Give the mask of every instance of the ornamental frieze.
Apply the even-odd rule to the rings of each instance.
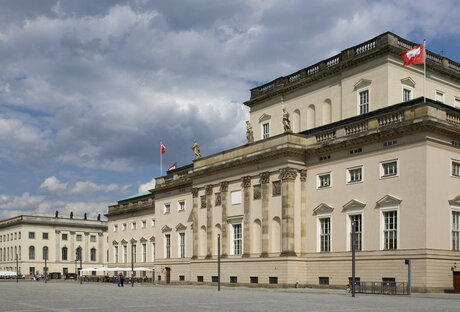
[[[249,176],[246,176],[242,177],[242,184],[243,188],[249,188],[251,185],[251,177]]]
[[[287,168],[282,168],[280,171],[280,179],[284,181],[285,180],[295,180],[297,175],[297,170],[293,168],[285,167]]]
[[[306,182],[307,174],[307,170],[303,169],[301,169],[300,171],[299,169],[300,181],[302,182]]]
[[[193,188],[191,189],[193,198],[197,198],[198,196],[199,189],[197,188]]]
[[[228,190],[228,186],[229,182],[228,181],[224,181],[220,183],[220,191],[223,192],[227,192]]]
[[[268,184],[270,180],[270,172],[262,172],[260,176],[260,183],[263,184]]]

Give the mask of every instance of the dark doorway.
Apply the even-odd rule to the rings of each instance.
[[[168,267],[164,268],[166,269],[166,284],[170,284],[170,275],[171,269]]]
[[[459,293],[460,293],[460,272],[453,272],[453,280],[454,292]]]

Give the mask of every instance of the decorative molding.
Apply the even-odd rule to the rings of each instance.
[[[262,172],[260,175],[260,183],[263,184],[268,184],[270,181],[270,172]]]
[[[137,243],[137,240],[133,238],[130,240],[131,244]]]
[[[281,194],[281,181],[279,180],[277,181],[273,181],[272,184],[272,196],[280,196]]]
[[[229,182],[228,181],[224,181],[220,183],[220,191],[223,192],[227,192],[228,190],[228,186]]]
[[[376,208],[383,208],[389,206],[398,206],[402,201],[402,200],[398,198],[391,195],[386,195],[376,202]]]
[[[129,242],[124,239],[122,239],[121,242],[121,244],[125,245]]]
[[[206,208],[206,195],[201,195],[200,198],[201,204],[201,208]]]
[[[215,206],[221,206],[221,192],[216,192],[215,195]]]
[[[361,210],[367,205],[365,204],[360,201],[353,199],[344,205],[343,206],[343,211]]]
[[[151,236],[149,240],[151,241],[149,242],[155,242],[155,236]]]
[[[414,80],[410,77],[406,77],[406,78],[401,79],[401,83],[408,86],[413,87],[415,87],[416,84]]]
[[[193,188],[191,189],[192,193],[192,197],[194,198],[197,198],[198,197],[199,189],[197,188]]]
[[[460,195],[457,196],[451,200],[449,200],[449,204],[452,206],[456,206],[460,207]]]
[[[357,90],[368,86],[371,85],[372,81],[373,80],[364,79],[360,79],[354,86],[354,91],[358,91]]]
[[[234,215],[236,216],[231,216],[227,217],[227,223],[230,224],[238,224],[243,222],[243,217],[245,216],[241,215]]]
[[[325,203],[321,203],[321,204],[317,206],[317,207],[313,209],[313,215],[317,215],[328,214],[333,213],[331,212],[335,209],[334,208]]]
[[[243,188],[249,188],[251,185],[251,177],[249,176],[246,176],[242,177],[242,184]]]
[[[171,232],[172,230],[172,228],[168,227],[170,226],[164,225],[161,230],[163,234],[164,233],[167,232]]]
[[[176,231],[185,231],[187,227],[181,223],[178,223],[176,227],[175,226]]]
[[[289,180],[295,180],[297,176],[297,170],[293,168],[287,167],[285,168],[280,169],[280,178],[282,181]]]
[[[271,119],[271,115],[264,113],[259,117],[259,123],[265,121],[269,120]]]
[[[148,241],[147,240],[145,237],[144,237],[142,237],[138,240],[143,243]]]
[[[120,243],[116,240],[113,240],[112,243],[112,245],[117,245]]]
[[[261,185],[259,184],[253,186],[253,198],[254,200],[258,200],[261,199]]]
[[[207,185],[205,188],[205,192],[207,196],[209,196],[213,194],[213,185]]]
[[[305,169],[300,169],[298,170],[300,177],[300,181],[302,182],[306,182],[307,174],[307,170]]]

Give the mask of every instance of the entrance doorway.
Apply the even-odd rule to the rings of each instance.
[[[170,284],[170,274],[171,270],[170,267],[166,267],[165,270],[166,268],[166,284]]]
[[[460,272],[453,272],[453,280],[454,292],[459,293],[460,293]]]

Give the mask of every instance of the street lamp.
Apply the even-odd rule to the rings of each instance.
[[[132,264],[131,269],[132,269],[131,272],[131,284],[133,288],[134,286],[134,245],[135,247],[133,240],[131,243],[131,255],[132,257],[131,266]]]
[[[83,277],[82,270],[82,249],[83,248],[79,247],[79,251],[80,265],[80,284],[82,284],[82,275]]]
[[[356,236],[355,229],[355,222],[353,222],[351,223],[352,229],[352,235],[351,239],[352,243],[351,245],[352,249],[352,290],[352,297],[355,297],[355,253],[356,241],[355,234]]]
[[[17,284],[18,282],[19,273],[18,260],[18,255],[16,252],[16,273],[17,273],[16,278]]]
[[[221,250],[220,242],[221,238],[219,233],[217,237],[217,242],[218,260],[218,291],[220,291],[220,286],[221,276],[220,272]]]

